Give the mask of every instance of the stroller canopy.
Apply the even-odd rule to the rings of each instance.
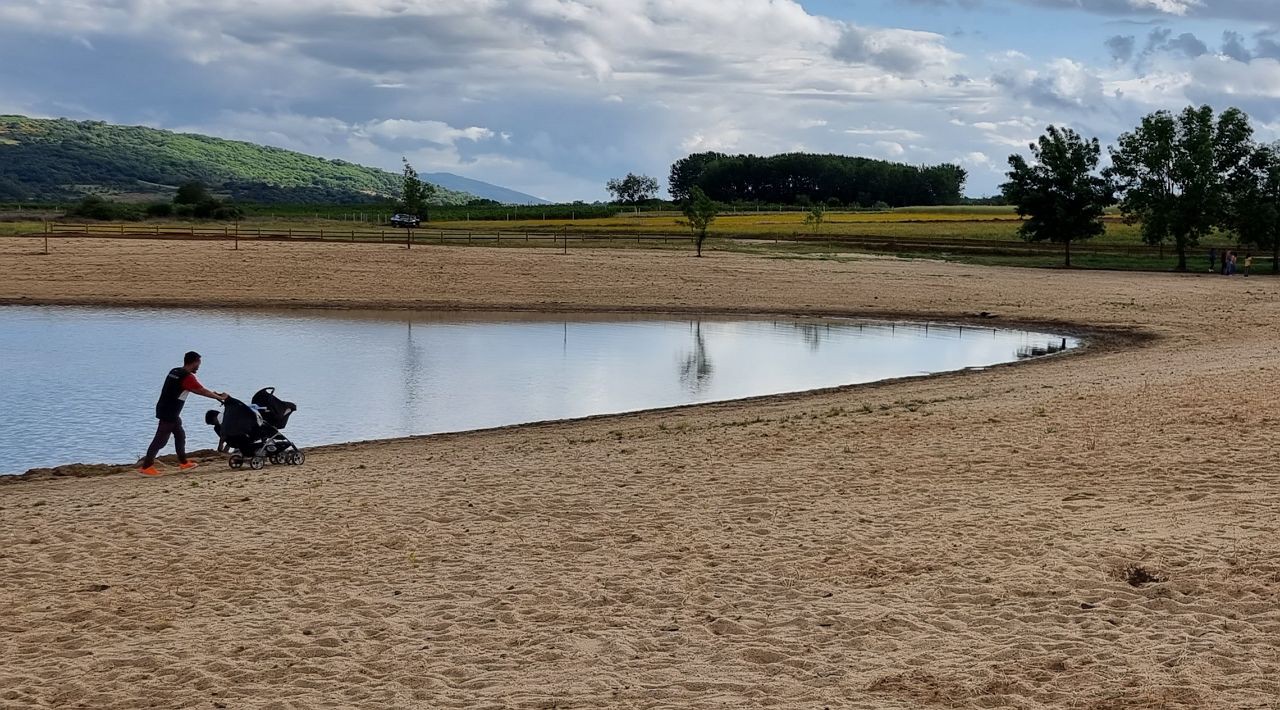
[[[290,415],[298,409],[294,403],[283,401],[274,395],[275,387],[268,387],[260,390],[252,396],[252,404],[262,409],[263,419],[272,426],[278,429],[284,429],[287,425]]]

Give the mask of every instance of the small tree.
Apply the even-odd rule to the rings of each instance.
[[[809,210],[804,219],[805,224],[813,227],[813,231],[815,235],[819,232],[825,220],[826,207],[821,204],[815,204]]]
[[[416,216],[422,214],[425,206],[425,202],[428,195],[426,185],[420,180],[416,171],[406,158],[402,156],[403,168],[403,177],[401,203],[406,213]]]
[[[707,230],[711,223],[715,220],[717,212],[717,206],[700,188],[695,186],[690,190],[688,199],[684,203],[681,209],[686,220],[686,224],[690,227],[695,239],[696,256],[700,257]]]
[[[626,177],[619,179],[611,179],[606,183],[607,190],[613,195],[616,202],[635,204],[654,198],[659,190],[659,185],[657,179],[647,176],[628,173]]]
[[[1045,134],[1029,146],[1035,162],[1030,163],[1021,155],[1014,154],[1009,157],[1009,181],[1002,186],[1003,193],[1024,220],[1019,230],[1020,237],[1028,241],[1047,241],[1064,244],[1065,266],[1071,267],[1071,242],[1090,239],[1106,232],[1102,219],[1105,208],[1115,202],[1113,189],[1108,181],[1094,173],[1099,163],[1101,148],[1097,139],[1085,140],[1072,130],[1049,126]]]

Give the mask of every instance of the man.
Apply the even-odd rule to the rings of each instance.
[[[223,402],[229,395],[208,390],[194,377],[201,364],[201,356],[192,350],[184,355],[184,366],[170,370],[165,379],[159,399],[156,405],[157,431],[139,470],[143,475],[154,476],[160,475],[154,465],[156,454],[166,446],[171,434],[174,439],[180,470],[187,470],[197,467],[197,463],[186,460],[185,435],[180,417],[187,395],[191,392]]]

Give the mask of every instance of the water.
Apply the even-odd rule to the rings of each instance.
[[[874,323],[835,319],[735,319],[674,316],[296,311],[271,312],[0,306],[0,474],[72,462],[133,462],[142,455],[155,429],[154,406],[164,375],[192,348],[204,356],[198,378],[209,388],[247,401],[259,387],[276,386],[277,394],[300,405],[286,432],[301,446],[462,430],[790,392],[990,365],[1077,344],[1074,339],[1040,333],[935,325]],[[216,402],[191,394],[183,414],[190,450],[213,447],[217,439],[202,417]]]

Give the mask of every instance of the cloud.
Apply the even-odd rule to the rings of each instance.
[[[0,102],[23,112],[198,130],[397,170],[403,154],[422,172],[450,171],[556,199],[604,197],[604,181],[633,171],[664,177],[672,161],[697,149],[770,153],[801,149],[933,162],[956,155],[971,172],[974,193],[993,192],[1007,151],[1022,150],[1050,123],[1070,125],[1109,141],[1148,111],[1202,100],[1240,105],[1274,124],[1277,35],[1264,31],[1275,4],[1238,0],[984,0],[963,3],[976,21],[991,19],[982,32],[961,37],[870,23],[875,14],[828,3],[826,16],[794,0],[728,0],[708,4],[669,0],[323,0],[301,4],[282,0],[8,0],[0,4],[0,65],[24,69],[0,73]],[[1076,44],[1107,50],[1112,62],[1085,51],[1059,56],[1002,28],[998,17],[1011,6],[1049,26],[1066,13],[1092,12],[1128,23],[1155,21],[1154,32],[1114,35],[1113,23],[1091,20],[1099,29]],[[1213,48],[1198,35],[1208,23],[1183,21],[1197,16],[1241,19]],[[955,2],[915,0],[945,13]]]
[[[1114,61],[1121,63],[1126,63],[1133,59],[1136,48],[1136,38],[1133,36],[1113,36],[1107,40],[1106,45]]]
[[[957,54],[947,49],[944,43],[945,38],[933,33],[903,30],[869,30],[854,26],[847,26],[833,50],[833,57],[848,63],[872,65],[899,76],[915,76],[927,68],[944,68],[957,58]]]

